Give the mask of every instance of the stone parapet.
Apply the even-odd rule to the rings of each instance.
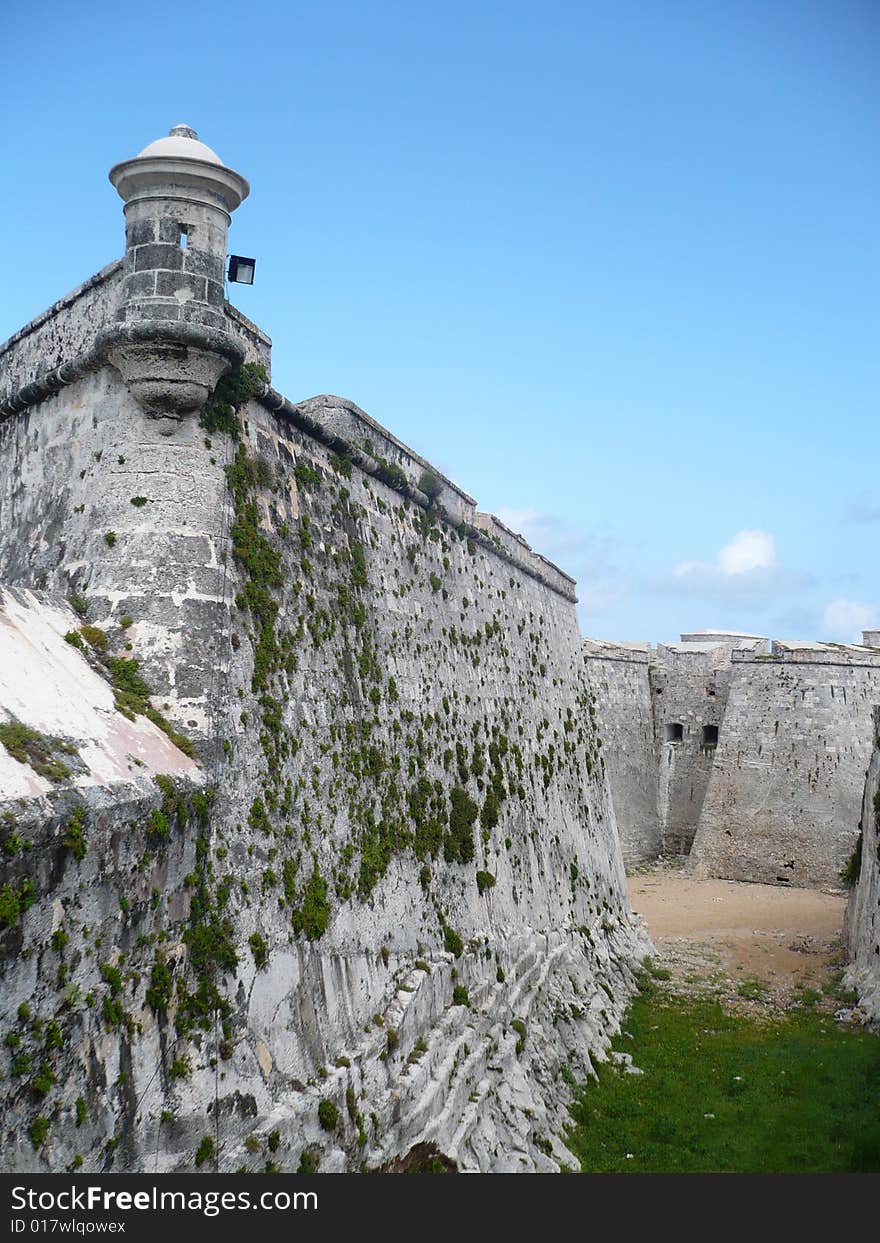
[[[748,651],[736,650],[731,653],[731,661],[735,664],[781,663],[796,665],[819,665],[876,668],[880,667],[880,651],[853,645],[791,641],[773,641],[771,654],[767,655]]]
[[[279,417],[289,421],[365,472],[393,488],[421,507],[432,511],[467,537],[517,567],[573,604],[577,602],[575,581],[543,556],[534,552],[522,537],[514,534],[492,515],[477,513],[475,500],[351,401],[332,395],[319,396],[294,404],[267,384],[255,400]]]
[[[258,364],[263,366],[269,379],[271,380],[271,355],[272,339],[238,309],[226,301],[223,308],[226,319],[226,332],[244,346],[245,354],[245,362]]]
[[[21,391],[66,366],[71,367],[75,360],[89,352],[100,329],[113,319],[121,293],[123,260],[116,260],[85,281],[19,330],[0,346],[0,410],[22,408]]]
[[[583,650],[585,658],[589,660],[600,660],[615,661],[633,664],[647,665],[651,659],[653,650],[650,644],[627,644],[588,638],[583,640]]]

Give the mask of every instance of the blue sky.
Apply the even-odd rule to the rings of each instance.
[[[724,626],[782,637],[855,638],[861,625],[880,624],[880,579],[875,549],[880,529],[878,243],[880,6],[873,0],[603,0],[490,3],[216,2],[209,8],[156,0],[149,6],[31,2],[6,14],[2,67],[7,121],[0,144],[7,171],[0,340],[123,251],[122,212],[106,171],[182,121],[251,181],[252,194],[233,219],[229,248],[258,258],[255,287],[232,286],[231,299],[274,338],[273,381],[293,401],[326,391],[349,396],[578,578],[583,633],[632,640],[669,640],[683,630]]]

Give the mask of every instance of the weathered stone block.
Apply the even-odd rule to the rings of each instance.
[[[225,298],[224,285],[216,280],[207,280],[207,300],[210,305],[219,308],[223,306],[225,302]]]
[[[156,272],[151,270],[127,275],[123,282],[122,296],[125,301],[145,297],[153,297],[156,292]]]
[[[182,292],[187,292],[195,301],[205,302],[206,283],[204,278],[195,276],[182,272],[158,271],[156,278],[156,295],[162,297],[173,297]]]
[[[180,248],[181,236],[183,229],[183,222],[177,218],[177,215],[163,215],[155,221],[156,233],[156,240],[162,243],[170,244]],[[188,235],[188,245],[191,243]]]
[[[181,305],[174,300],[170,299],[160,302],[152,302],[148,301],[131,303],[125,303],[120,309],[119,318],[127,322],[138,323],[146,321],[173,321],[181,319]]]
[[[184,270],[198,276],[204,276],[215,282],[219,282],[222,288],[224,277],[225,263],[224,258],[189,246],[184,253]]]
[[[187,302],[181,307],[180,318],[185,323],[199,323],[223,331],[227,329],[227,319],[221,310],[211,308],[206,304],[195,302]]]
[[[127,221],[126,226],[126,242],[128,249],[152,243],[156,240],[156,224],[152,219],[140,218]]]
[[[182,270],[183,262],[183,253],[179,246],[167,244],[154,243],[136,247],[134,251],[134,265],[135,271],[142,271],[148,269],[159,269],[177,271]]]

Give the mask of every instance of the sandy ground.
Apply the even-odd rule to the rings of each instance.
[[[653,961],[671,972],[671,991],[690,993],[708,988],[740,1008],[786,1009],[803,997],[803,990],[824,990],[821,1008],[834,1009],[842,1004],[833,990],[842,969],[842,927],[847,898],[843,892],[807,890],[691,877],[674,868],[660,866],[628,877],[631,906],[644,919],[657,951]]]

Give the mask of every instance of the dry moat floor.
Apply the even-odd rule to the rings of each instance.
[[[634,910],[644,919],[656,948],[655,963],[672,973],[667,988],[680,994],[713,992],[727,1004],[750,1013],[786,1010],[802,1001],[805,992],[819,992],[814,1004],[823,1009],[840,1009],[836,986],[843,964],[841,934],[847,896],[843,891],[822,891],[690,877],[673,865],[641,872],[629,878],[630,900]]]
[[[842,991],[842,926],[847,894],[692,878],[673,866],[660,866],[629,877],[631,903],[647,924],[656,951],[614,1046],[612,1061],[598,1068],[598,1081],[579,1089],[573,1112],[575,1126],[567,1141],[587,1172],[815,1172],[880,1170],[880,1034],[864,1029],[854,998]]]

